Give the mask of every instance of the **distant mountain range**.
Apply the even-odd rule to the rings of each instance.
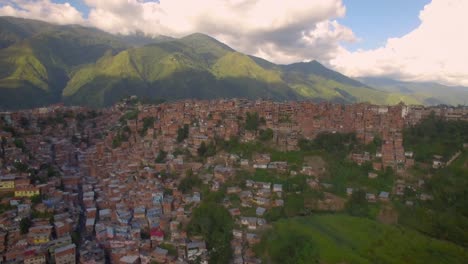
[[[14,109],[35,107],[59,102],[96,107],[107,106],[129,95],[136,95],[143,98],[168,100],[186,98],[202,98],[206,99],[226,97],[260,98],[276,100],[301,100],[306,99],[347,103],[366,101],[378,104],[395,104],[401,101],[411,104],[430,103],[460,104],[460,94],[466,97],[465,88],[450,88],[450,95],[443,91],[446,87],[431,86],[427,94],[424,85],[395,82],[367,78],[357,81],[325,67],[316,61],[286,65],[278,65],[256,57],[240,53],[209,36],[197,33],[178,39],[162,36],[151,38],[141,34],[130,36],[113,35],[96,29],[73,25],[60,26],[38,21],[8,17],[0,17],[0,109]]]
[[[448,86],[432,82],[404,82],[386,78],[366,77],[364,78],[358,78],[358,80],[370,86],[382,91],[397,94],[405,95],[413,99],[422,104],[429,105],[437,105],[441,104],[454,105],[468,105],[468,87],[458,86]]]

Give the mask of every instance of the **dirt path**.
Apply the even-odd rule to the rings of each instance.
[[[455,156],[451,156],[453,157],[446,163],[446,166],[448,166],[461,155],[461,153],[463,152],[459,151],[458,152],[453,155]]]

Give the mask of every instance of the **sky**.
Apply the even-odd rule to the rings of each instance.
[[[316,60],[351,77],[361,77],[365,76],[386,77],[407,81],[433,81],[450,85],[468,85],[468,69],[465,65],[468,60],[468,15],[468,0],[296,0],[292,1],[274,0],[100,0],[0,0],[0,15],[5,15],[37,19],[59,24],[79,24],[96,27],[111,33],[130,34],[138,31],[151,35],[165,35],[179,37],[196,32],[208,34],[242,52],[261,57],[277,63],[285,64],[294,62]]]

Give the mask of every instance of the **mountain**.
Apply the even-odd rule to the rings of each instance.
[[[316,61],[286,65],[278,65],[256,57],[239,53],[228,46],[209,36],[197,33],[178,39],[164,36],[149,37],[139,33],[130,36],[114,35],[92,28],[74,25],[62,26],[31,20],[0,16],[0,109],[27,108],[62,102],[97,107],[110,105],[129,95],[134,95],[152,99],[211,98],[228,97],[261,98],[277,100],[296,100],[307,99],[348,103],[364,101],[382,104],[393,104],[403,101],[407,103],[420,103],[415,98],[399,92],[377,90],[369,86],[326,68]]]
[[[365,101],[380,104],[396,104],[402,101],[406,103],[414,103],[410,98],[397,94],[379,91],[358,81],[352,79],[335,71],[328,69],[316,61],[306,63],[298,63],[282,66],[284,74],[284,78],[289,85],[302,96],[308,98],[315,98],[319,100],[327,100],[346,103],[351,102],[356,102]]]
[[[360,81],[377,89],[385,92],[402,94],[414,99],[422,104],[429,105],[437,105],[441,104],[454,105],[466,105],[468,102],[468,87],[458,86],[448,86],[432,82],[404,82],[386,78],[370,77],[359,78]]]

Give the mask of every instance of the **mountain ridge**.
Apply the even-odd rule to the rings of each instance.
[[[449,105],[466,105],[468,102],[468,87],[458,86],[449,86],[434,82],[414,82],[394,80],[390,78],[372,77],[359,77],[358,80],[378,90],[386,92],[406,94],[418,100],[423,104],[430,105],[448,104]]]
[[[67,104],[97,107],[108,106],[131,94],[152,99],[176,99],[191,98],[206,99],[230,97],[242,97],[250,99],[262,98],[276,100],[304,100],[329,101],[343,103],[368,102],[377,104],[420,103],[423,101],[400,91],[390,91],[380,90],[327,68],[316,61],[279,65],[257,57],[241,53],[212,37],[201,33],[194,33],[178,39],[165,36],[149,37],[139,33],[127,36],[110,34],[95,28],[91,28],[78,25],[56,25],[38,21],[8,17],[0,17],[0,29],[6,34],[0,34],[0,109],[28,108],[63,102]]]

